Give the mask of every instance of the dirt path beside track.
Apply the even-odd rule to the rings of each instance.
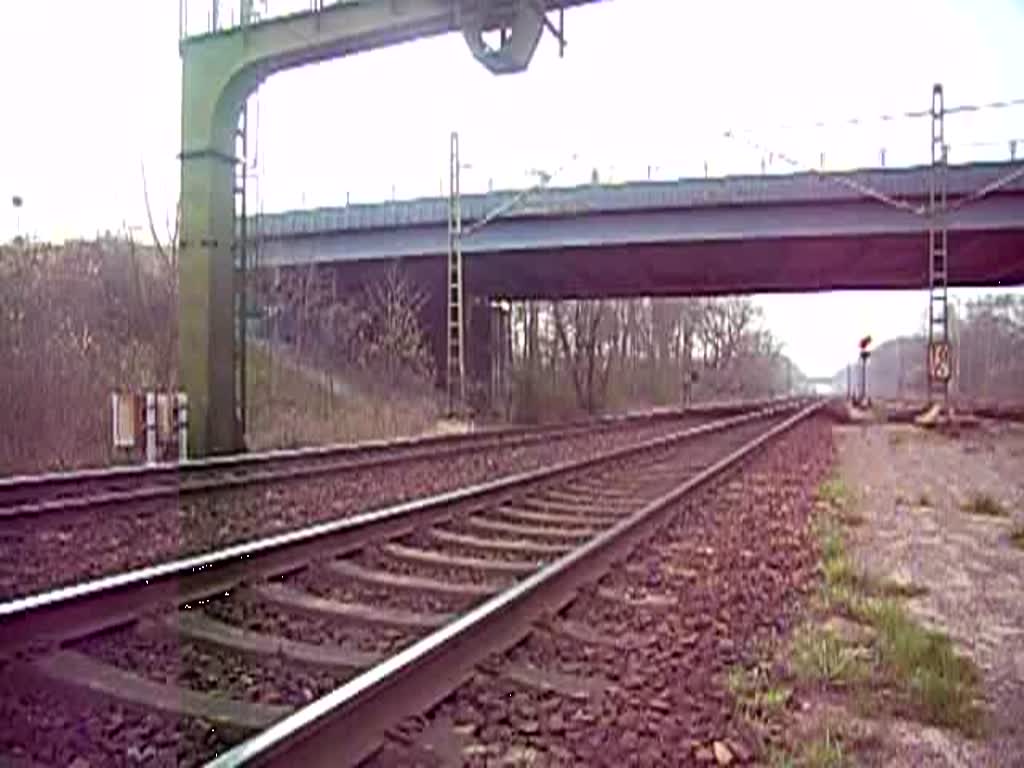
[[[835,429],[838,458],[836,473],[851,495],[847,506],[858,522],[846,532],[850,559],[873,579],[921,587],[921,594],[906,601],[907,613],[927,626],[949,634],[958,650],[974,661],[982,676],[980,691],[986,711],[984,736],[972,739],[946,730],[903,719],[884,717],[866,721],[876,743],[865,764],[892,766],[1024,766],[1024,541],[1012,534],[1024,532],[1024,426],[988,422],[954,437],[906,426],[884,425],[843,426]]]

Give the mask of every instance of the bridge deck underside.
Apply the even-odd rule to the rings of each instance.
[[[542,254],[506,252],[478,255],[467,264],[467,279],[475,293],[492,296],[554,298],[661,295],[700,295],[773,292],[803,292],[846,289],[913,289],[927,286],[926,238],[920,235],[884,235],[673,244],[654,244],[552,250]],[[1024,230],[1005,232],[963,232],[950,235],[950,282],[956,285],[1010,286],[1024,284]]]
[[[918,234],[889,234],[674,243],[621,244],[522,251],[502,251],[466,255],[465,282],[470,295],[511,298],[588,298],[660,295],[704,295],[771,292],[806,292],[849,289],[915,289],[927,286],[927,235]],[[1001,286],[1024,285],[1024,228],[1016,230],[955,232],[950,234],[950,282],[959,286]],[[443,286],[444,256],[407,256],[398,261],[412,280],[431,291],[436,283]],[[341,282],[366,283],[395,263],[393,259],[330,262]]]

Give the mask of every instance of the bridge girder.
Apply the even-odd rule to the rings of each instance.
[[[190,454],[228,453],[243,448],[235,401],[234,265],[233,248],[235,232],[233,198],[235,137],[240,111],[248,96],[270,75],[283,70],[465,28],[472,47],[479,41],[479,30],[499,25],[519,36],[507,40],[512,66],[493,51],[478,57],[495,73],[523,69],[534,47],[516,41],[531,34],[533,24],[515,26],[515,9],[536,15],[533,0],[415,0],[364,0],[336,3],[319,10],[288,15],[242,27],[184,39],[181,43],[183,66],[179,296],[179,342],[181,379],[191,404]],[[562,8],[594,0],[550,0],[543,7]]]

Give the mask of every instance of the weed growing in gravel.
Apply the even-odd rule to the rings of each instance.
[[[825,725],[819,734],[805,743],[797,756],[781,750],[773,750],[768,757],[769,768],[845,768],[852,764],[838,729],[833,726]]]
[[[818,522],[818,533],[822,551],[822,571],[825,578],[823,600],[830,609],[849,613],[857,601],[867,596],[902,598],[918,597],[927,593],[927,589],[919,585],[875,578],[857,570],[846,554],[842,529],[833,521],[825,519]]]
[[[799,678],[805,681],[820,682],[835,685],[847,685],[863,679],[868,671],[864,649],[853,647],[844,642],[835,632],[815,625],[808,625],[797,632],[793,643],[792,660],[793,670]]]
[[[893,580],[868,580],[866,590],[871,594],[883,597],[909,599],[923,596],[928,593],[928,588],[917,584],[900,582]]]
[[[791,698],[792,692],[790,688],[774,683],[767,669],[762,666],[756,666],[750,669],[737,665],[730,669],[727,680],[727,688],[736,700],[736,707],[739,714],[750,722],[767,722],[782,712]]]
[[[844,553],[845,549],[843,541],[841,527],[833,520],[827,519],[817,523],[817,532],[822,550],[823,561],[827,563],[835,559],[844,558]]]
[[[962,504],[962,509],[969,513],[982,516],[999,517],[1006,517],[1008,514],[1006,510],[998,500],[986,493],[974,493],[970,499]]]
[[[801,764],[807,768],[843,768],[850,764],[839,733],[826,726],[822,735],[807,744],[801,756]]]
[[[773,749],[768,756],[768,765],[772,768],[796,768],[797,764],[792,756],[785,752],[777,749]]]
[[[845,482],[840,478],[833,476],[822,483],[818,492],[818,498],[837,509],[842,509],[850,499],[851,494]]]
[[[843,614],[875,629],[877,637],[869,663],[858,649],[843,646],[841,639],[818,630],[818,636],[810,635],[794,648],[797,668],[809,679],[862,679],[870,672],[884,675],[896,688],[904,692],[917,716],[929,723],[954,727],[968,733],[973,732],[979,720],[979,713],[974,703],[978,675],[970,661],[956,654],[948,636],[926,629],[910,618],[898,599],[920,596],[928,591],[917,585],[873,578],[855,570],[846,554],[841,531],[833,522],[823,521],[819,526],[825,580],[822,601],[827,612]]]
[[[1022,525],[1013,530],[1010,535],[1010,541],[1012,545],[1019,549],[1024,550],[1024,525]]]
[[[821,566],[824,579],[820,594],[820,609],[826,613],[851,613],[851,603],[857,598],[858,577],[856,572],[846,555],[841,528],[832,516],[820,516],[816,522],[816,531],[822,554]]]
[[[822,516],[817,522],[817,531],[822,553],[822,571],[824,578],[819,606],[826,614],[843,615],[874,630],[868,649],[819,626],[806,627],[794,641],[792,661],[794,670],[802,679],[832,683],[865,683],[878,684],[895,691],[911,714],[926,723],[955,728],[967,734],[976,734],[981,722],[981,711],[976,703],[980,677],[972,662],[956,652],[948,636],[925,628],[909,616],[900,600],[924,595],[928,590],[918,585],[876,578],[856,569],[846,553],[843,531],[833,516]],[[866,709],[877,712],[879,702],[872,685],[857,686],[857,690],[866,700]],[[992,514],[992,499],[975,496],[975,506]],[[1023,525],[1017,532],[1024,548],[1024,529]]]
[[[930,508],[933,506],[932,500],[931,499],[927,492],[922,491],[918,498],[918,506]]]

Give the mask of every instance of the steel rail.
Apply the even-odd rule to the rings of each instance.
[[[183,462],[41,474],[0,479],[0,520],[8,520],[200,493],[238,488],[264,483],[282,482],[430,457],[453,455],[480,449],[480,444],[490,441],[524,446],[560,435],[566,437],[647,422],[706,415],[711,416],[752,410],[788,401],[780,398],[742,403],[716,403],[685,409],[661,409],[537,427],[488,429],[468,434],[442,435],[313,447],[217,457]],[[45,493],[54,497],[38,501],[27,501]],[[132,482],[136,487],[125,489],[116,486]],[[230,475],[231,471],[250,474]],[[63,491],[70,495],[56,495]]]
[[[242,765],[356,766],[379,747],[388,729],[405,718],[429,708],[456,689],[486,657],[514,645],[527,635],[534,620],[562,609],[582,586],[600,576],[616,561],[620,560],[672,515],[676,503],[819,410],[825,403],[816,401],[686,481],[601,534],[431,634],[208,763],[206,768],[233,768]]]
[[[50,642],[103,630],[129,622],[140,612],[158,602],[188,604],[231,589],[244,579],[279,575],[299,568],[325,553],[340,554],[486,504],[493,504],[527,487],[671,445],[793,410],[797,405],[786,403],[708,423],[580,460],[573,460],[424,498],[414,500],[197,555],[20,598],[0,604],[0,658],[36,642]]]

